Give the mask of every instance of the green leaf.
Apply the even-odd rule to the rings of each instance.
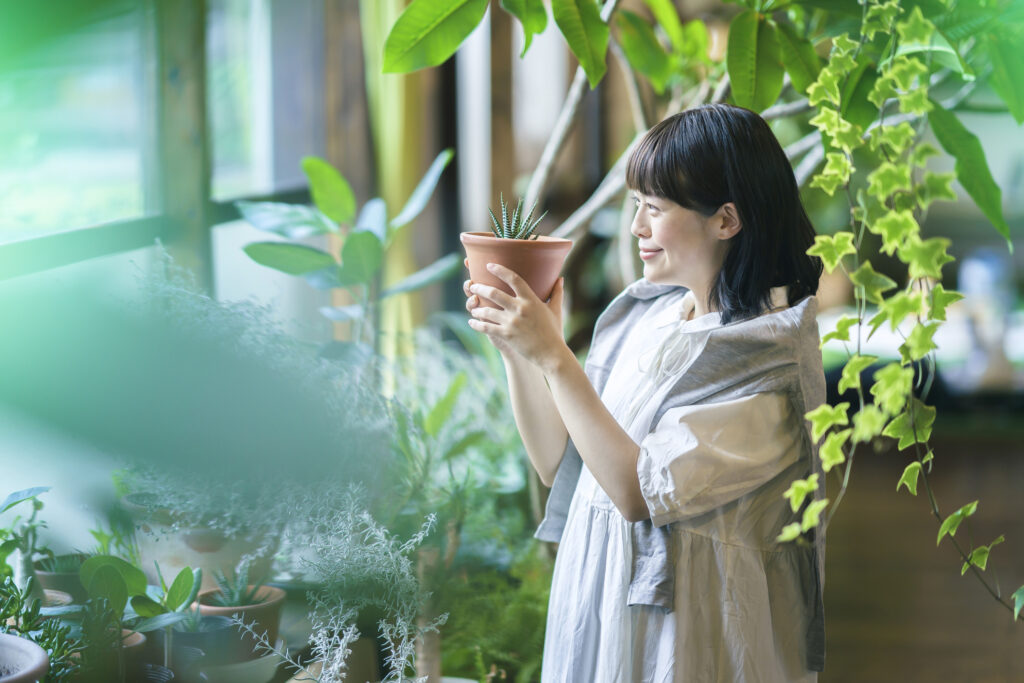
[[[190,567],[184,567],[177,575],[167,592],[164,602],[167,608],[173,611],[177,611],[189,605],[185,602],[192,593],[194,585],[195,577]]]
[[[843,448],[851,433],[852,429],[846,429],[839,432],[831,432],[825,440],[820,449],[819,454],[822,464],[823,471],[828,472],[834,467],[840,465],[846,461],[846,457]]]
[[[993,89],[1003,101],[1018,124],[1024,123],[1024,60],[1020,59],[1024,51],[1024,36],[1008,31],[990,33],[984,43],[993,69],[989,81]]]
[[[895,164],[888,162],[882,162],[877,168],[868,175],[868,194],[876,198],[880,203],[884,203],[887,198],[897,192],[911,190],[910,166],[906,164]]]
[[[5,512],[17,504],[35,497],[50,490],[50,486],[43,486],[41,487],[35,487],[16,491],[8,495],[0,505],[0,513]]]
[[[382,265],[383,257],[383,247],[376,235],[370,232],[353,232],[348,237],[343,246],[341,254],[342,263],[340,272],[338,277],[343,286],[349,286],[353,284],[364,284],[370,282]]]
[[[865,130],[878,117],[879,108],[868,99],[878,78],[876,66],[870,59],[863,57],[847,78],[842,91],[840,115],[856,127]]]
[[[140,595],[145,594],[147,582],[144,573],[132,564],[118,557],[110,555],[97,555],[86,560],[79,570],[79,577],[83,586],[88,587],[93,580],[96,573],[105,567],[112,567],[121,577],[127,592],[126,601],[128,596]]]
[[[1020,586],[1012,595],[1014,602],[1014,620],[1016,621],[1019,617],[1022,607],[1024,607],[1024,586]]]
[[[781,50],[781,58],[786,70],[789,74],[794,87],[799,93],[806,93],[809,87],[816,81],[821,68],[821,61],[810,42],[796,34],[795,30],[788,23],[777,24],[778,31],[777,35]]]
[[[848,183],[853,168],[848,156],[844,153],[830,152],[826,154],[826,166],[812,179],[811,186],[820,188],[830,196],[834,195],[835,191]]]
[[[576,57],[587,76],[591,89],[598,84],[606,71],[606,55],[609,37],[609,28],[602,19],[595,0],[551,0],[552,14],[571,51]]]
[[[400,15],[385,41],[383,67],[383,73],[405,73],[441,64],[449,58],[480,23],[488,6],[488,0],[413,0]]]
[[[895,157],[901,156],[912,144],[916,136],[916,130],[905,120],[897,125],[881,125],[872,129],[869,144],[871,151],[878,151],[884,147]]]
[[[964,295],[956,291],[951,290],[947,292],[941,284],[936,284],[929,293],[929,304],[928,317],[934,320],[942,321],[946,321],[946,308],[951,304],[964,298]]]
[[[848,342],[850,341],[849,330],[858,323],[858,318],[843,315],[836,323],[836,330],[828,333],[821,339],[820,347],[823,347],[825,343],[833,339]]]
[[[685,30],[682,25],[676,8],[671,0],[643,0],[650,9],[655,19],[665,32],[669,39],[675,51],[681,53],[686,53],[689,48]]]
[[[964,519],[974,514],[977,508],[978,502],[977,500],[962,507],[947,517],[942,523],[939,530],[936,545],[940,544],[943,537],[948,534],[951,537],[955,536],[957,530]]]
[[[126,606],[129,592],[124,579],[119,571],[113,566],[105,563],[94,572],[90,573],[88,583],[84,583],[90,598],[95,600],[102,598],[107,600],[112,610],[117,614],[121,614]]]
[[[925,167],[928,158],[938,155],[939,151],[932,145],[926,142],[919,142],[916,146],[911,149],[907,159],[908,163],[920,168]]]
[[[922,115],[931,111],[934,106],[928,96],[929,92],[927,86],[922,86],[899,96],[899,112],[906,114]]]
[[[896,24],[896,28],[902,43],[922,43],[927,44],[934,38],[937,33],[936,27],[929,20],[925,19],[920,8],[915,6],[907,19]]]
[[[445,280],[457,273],[462,266],[462,257],[456,252],[445,256],[431,264],[390,286],[381,293],[379,298],[384,299],[398,294],[421,289],[434,283]]]
[[[908,265],[908,274],[911,279],[923,278],[927,277],[939,280],[942,276],[941,269],[947,263],[956,260],[946,252],[952,241],[945,238],[931,238],[923,241],[915,234],[910,236],[898,250],[897,255],[900,260]]]
[[[180,612],[168,612],[141,621],[133,625],[133,630],[144,633],[154,631],[172,626],[183,621],[189,617],[188,613]]]
[[[873,377],[875,381],[870,390],[875,404],[889,415],[894,415],[900,412],[903,408],[911,391],[913,380],[913,369],[904,367],[898,362],[892,362],[874,373]]]
[[[806,251],[808,255],[821,257],[826,271],[831,273],[840,263],[844,255],[856,255],[856,250],[853,245],[854,236],[852,232],[846,231],[841,231],[831,235],[816,235],[814,245]],[[835,155],[846,159],[845,155]]]
[[[916,291],[909,293],[904,290],[886,299],[880,306],[879,313],[882,321],[889,321],[891,331],[895,331],[908,315],[920,315],[924,313],[924,296],[922,292]]]
[[[151,618],[168,612],[167,608],[146,595],[136,595],[131,598],[131,603],[132,607],[139,616],[145,618]]]
[[[524,46],[520,57],[524,57],[531,44],[534,35],[543,33],[547,25],[547,14],[542,0],[501,0],[501,7],[514,16],[520,21],[524,34]]]
[[[373,198],[366,203],[361,211],[352,231],[353,233],[366,232],[373,234],[381,244],[386,243],[388,238],[386,207],[384,200],[380,198]]]
[[[814,473],[807,478],[793,481],[787,490],[782,496],[789,500],[791,508],[794,513],[798,511],[808,495],[813,495],[818,486],[818,474]]]
[[[869,41],[873,40],[876,33],[881,32],[879,31],[888,33],[892,31],[893,23],[902,10],[899,6],[898,0],[889,0],[886,2],[869,6],[865,15],[862,29],[864,34]]]
[[[820,499],[811,502],[804,511],[801,523],[801,531],[805,532],[815,528],[819,525],[821,512],[829,505],[829,499]]]
[[[839,106],[841,101],[839,84],[844,76],[828,64],[819,73],[816,81],[809,86],[807,91],[809,104],[816,107],[828,102],[834,106]]]
[[[955,158],[955,171],[960,183],[1000,234],[1004,236],[1012,253],[1012,242],[1010,238],[1009,227],[1003,214],[1001,190],[995,182],[989,169],[984,152],[977,137],[968,131],[955,115],[933,102],[934,107],[929,114],[929,119],[932,129],[943,148]]]
[[[244,252],[257,263],[291,275],[300,275],[325,268],[337,265],[333,257],[324,251],[303,245],[284,242],[254,242],[244,247]]]
[[[260,202],[238,201],[235,204],[243,218],[255,228],[291,239],[301,239],[312,235],[334,233],[339,233],[339,227],[316,208],[303,205],[272,202]]]
[[[936,322],[926,324],[918,322],[914,327],[903,344],[899,348],[902,360],[907,363],[924,358],[929,352],[937,347],[933,340],[934,335],[940,324]]]
[[[882,293],[896,287],[896,283],[886,276],[878,273],[874,270],[869,261],[865,260],[863,264],[849,276],[851,281],[855,286],[863,288],[865,298],[869,301],[879,305],[883,299]]]
[[[838,386],[838,392],[841,394],[850,389],[857,389],[860,385],[860,374],[878,360],[877,356],[855,354],[848,360],[843,369]]]
[[[914,217],[912,211],[906,210],[890,211],[880,218],[868,224],[868,229],[873,233],[880,235],[883,239],[881,251],[888,255],[892,255],[909,238],[919,233],[920,227]],[[909,185],[909,168],[905,167],[907,171],[907,181]]]
[[[892,84],[901,90],[908,91],[912,89],[916,80],[928,74],[928,66],[915,57],[898,56],[886,67],[884,78],[891,80]]]
[[[728,35],[726,62],[731,84],[733,98],[737,105],[759,112],[773,104],[781,93],[784,75],[781,50],[775,27],[756,11],[748,9],[734,17],[730,24]]]
[[[616,22],[619,29],[619,40],[627,60],[634,70],[645,76],[651,83],[657,93],[662,94],[672,73],[672,66],[668,56],[662,48],[650,25],[640,16],[627,10],[620,10],[616,18]]]
[[[833,426],[838,425],[842,426],[848,424],[848,418],[847,411],[850,404],[847,402],[843,402],[833,407],[826,403],[824,403],[813,410],[806,413],[804,418],[811,422],[812,428],[812,437],[815,443],[820,440],[821,436]]]
[[[853,427],[851,438],[853,443],[865,443],[870,441],[881,433],[886,424],[887,416],[876,406],[872,404],[866,405],[853,416]]]
[[[794,522],[785,526],[777,537],[776,540],[781,543],[790,542],[797,539],[801,533],[801,526],[800,522]]]
[[[897,492],[901,486],[905,486],[910,493],[915,496],[917,495],[917,485],[922,466],[920,462],[914,461],[907,465],[897,485]]]
[[[937,173],[930,171],[925,171],[923,181],[916,189],[919,207],[923,210],[927,209],[931,203],[940,199],[951,201],[957,201],[957,196],[950,183],[957,178],[954,172],[942,173]]]
[[[302,170],[309,180],[312,199],[317,208],[329,218],[339,224],[348,224],[356,214],[356,201],[350,186],[337,169],[325,160],[312,156],[303,157],[301,162]]]
[[[909,408],[891,421],[882,434],[898,440],[898,450],[904,450],[916,443],[926,443],[930,437],[936,414],[936,409],[925,404],[915,397],[911,399]]]
[[[426,434],[431,437],[436,437],[445,423],[450,417],[454,409],[457,398],[466,384],[468,378],[465,372],[460,371],[453,379],[445,393],[432,407],[424,420],[423,428]]]
[[[822,107],[816,116],[810,119],[809,123],[819,129],[833,147],[841,149],[849,154],[862,144],[860,129],[841,117],[837,110],[827,107]]]
[[[420,213],[429,201],[439,180],[441,174],[451,161],[455,152],[450,148],[444,150],[435,158],[400,212],[390,223],[391,229],[398,229],[410,222]],[[527,0],[529,4],[532,0]]]
[[[981,546],[972,550],[967,562],[963,563],[961,574],[965,575],[971,565],[978,566],[983,572],[986,568],[992,547],[1005,541],[1005,537],[1002,534],[991,543],[985,546]]]

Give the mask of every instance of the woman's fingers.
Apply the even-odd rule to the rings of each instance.
[[[523,278],[509,268],[496,263],[487,263],[487,269],[494,275],[510,286],[516,298],[525,298],[536,297],[532,290]]]
[[[516,298],[497,288],[477,283],[470,285],[470,292],[481,297],[488,299],[503,308],[507,309],[515,305],[515,298]]]
[[[470,314],[476,319],[500,325],[509,322],[509,314],[503,310],[481,305],[478,305],[470,310]]]

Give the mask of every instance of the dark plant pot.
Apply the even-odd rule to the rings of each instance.
[[[284,590],[271,586],[263,586],[255,596],[259,603],[251,605],[223,607],[209,604],[214,596],[220,593],[220,589],[211,589],[199,592],[197,599],[200,613],[204,616],[217,616],[229,618],[237,614],[247,625],[254,622],[254,630],[258,633],[264,633],[267,640],[272,644],[277,641],[282,610],[286,594]],[[261,656],[255,649],[257,640],[250,633],[242,631],[240,635],[245,659],[251,659]]]
[[[247,647],[234,623],[227,616],[202,616],[199,631],[191,631],[179,630],[180,623],[175,626],[172,636],[172,664],[175,671],[185,671],[196,659],[194,652],[199,651],[204,665],[236,662],[251,658],[251,645]],[[154,646],[151,651],[150,659],[154,661],[162,661],[164,643],[167,633],[162,629],[150,633]]]
[[[160,665],[150,664],[142,664],[140,671],[140,676],[139,680],[145,683],[168,683],[175,680],[175,673],[170,669]]]
[[[35,643],[27,639],[8,634],[0,634],[0,683],[35,683],[43,678],[49,670],[49,660],[46,651]]]
[[[486,263],[497,263],[507,267],[523,277],[542,302],[548,300],[572,245],[570,240],[541,236],[534,240],[522,240],[498,238],[491,233],[479,232],[463,232],[459,236],[467,255],[470,276],[473,281],[498,288],[509,294],[513,293],[510,287],[486,269]],[[481,297],[482,306],[498,307],[492,302]]]
[[[87,598],[87,593],[80,580],[78,572],[50,572],[40,569],[41,561],[36,561],[34,568],[34,573],[39,583],[44,590],[53,591],[58,591],[69,594],[75,603],[83,603]],[[79,558],[83,562],[89,556],[79,553],[67,555]]]

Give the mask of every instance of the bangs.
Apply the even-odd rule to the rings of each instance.
[[[688,143],[681,121],[681,117],[674,117],[658,123],[641,139],[628,158],[625,171],[626,184],[629,189],[645,195],[668,199],[683,207],[710,215],[716,209],[694,197],[694,189],[688,179],[692,159],[687,149]]]

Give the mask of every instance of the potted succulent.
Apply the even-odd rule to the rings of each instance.
[[[286,595],[285,590],[272,586],[266,586],[261,582],[250,583],[248,567],[243,564],[233,575],[228,576],[221,572],[215,574],[217,588],[201,591],[198,595],[198,610],[201,615],[210,616],[237,617],[251,626],[253,631],[271,643],[277,642],[281,613]],[[255,649],[258,641],[250,631],[242,635],[244,650],[250,658],[257,656]]]
[[[77,552],[58,555],[50,554],[34,562],[34,574],[39,584],[46,592],[55,591],[66,593],[75,603],[85,602],[87,595],[79,577],[79,572],[82,565],[89,557],[86,553]]]
[[[507,267],[523,277],[537,296],[543,300],[549,298],[572,244],[570,240],[537,235],[536,228],[543,216],[533,218],[536,203],[524,215],[521,198],[509,217],[509,207],[501,196],[501,221],[489,210],[491,218],[490,232],[464,232],[459,236],[467,254],[467,263],[472,281],[500,288],[510,294],[514,293],[507,284],[487,270],[487,263],[496,263]],[[482,305],[496,307],[493,303],[481,298]]]

